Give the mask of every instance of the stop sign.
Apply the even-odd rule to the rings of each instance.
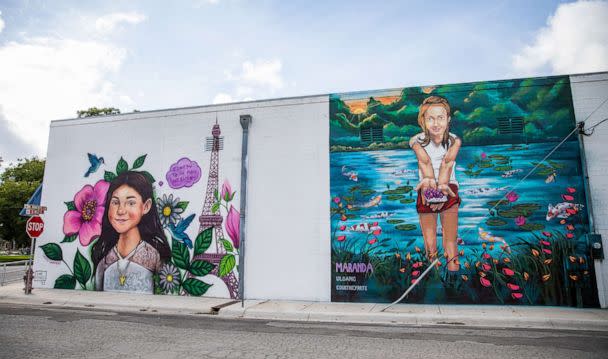
[[[28,220],[26,224],[26,232],[30,238],[35,238],[39,237],[42,233],[44,229],[44,222],[40,216],[33,216],[28,219]]]

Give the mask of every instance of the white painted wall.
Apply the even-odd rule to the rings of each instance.
[[[602,235],[604,246],[604,255],[606,259],[595,261],[595,267],[600,304],[602,308],[608,308],[608,248],[608,190],[608,121],[597,127],[593,135],[584,138],[585,151],[595,227],[596,232]],[[570,76],[575,114],[577,122],[585,121],[585,129],[608,117],[608,72],[599,74],[581,75]]]
[[[240,169],[242,132],[239,115],[248,114],[254,119],[250,128],[249,147],[248,211],[245,262],[245,298],[330,301],[329,190],[329,153],[328,96],[318,96],[126,114],[99,118],[54,121],[51,126],[42,202],[49,209],[44,216],[46,228],[37,245],[34,270],[46,271],[46,282],[36,281],[35,287],[52,287],[56,278],[68,270],[60,263],[51,263],[38,247],[49,242],[60,242],[63,237],[62,228],[65,205],[83,185],[96,183],[92,179],[82,177],[88,165],[86,152],[105,156],[109,169],[113,171],[119,157],[124,156],[131,163],[139,154],[149,154],[144,167],[160,181],[170,165],[183,156],[197,161],[203,170],[202,180],[191,188],[173,191],[166,184],[162,187],[156,186],[158,195],[175,192],[184,200],[191,200],[186,214],[201,213],[206,186],[210,152],[203,152],[204,141],[217,117],[221,127],[225,148],[220,154],[220,187],[224,178],[228,178],[237,194],[233,202],[237,208],[240,200]],[[69,264],[78,248],[82,253],[87,250],[77,243],[62,246]],[[219,281],[207,295],[225,297],[227,293]],[[188,232],[194,239],[199,224],[193,223]],[[103,174],[103,167],[96,174],[96,179]]]

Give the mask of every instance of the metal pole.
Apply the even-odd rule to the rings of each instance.
[[[248,158],[248,130],[252,120],[251,115],[240,115],[240,123],[243,129],[242,140],[241,171],[241,184],[240,207],[240,235],[239,258],[239,296],[241,299],[241,304],[244,308],[244,286],[245,272],[244,267],[245,245],[245,238],[246,234],[245,229],[246,224],[247,184]]]
[[[590,233],[595,233],[595,227],[593,211],[591,193],[590,194],[589,180],[584,143],[584,128],[585,122],[579,122],[577,126],[579,130],[578,134],[579,136],[579,147],[581,159],[581,164],[583,177],[583,181],[585,193],[587,210],[588,215],[589,219]]]
[[[31,294],[32,288],[32,283],[33,277],[32,279],[33,270],[32,272],[33,256],[34,247],[35,239],[37,238],[32,237],[31,239],[30,252],[30,256],[26,272],[25,294]]]

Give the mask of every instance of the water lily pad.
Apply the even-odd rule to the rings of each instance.
[[[493,166],[492,162],[488,161],[484,161],[486,162],[482,162],[479,166],[481,168],[489,168],[493,167]]]
[[[405,222],[405,220],[397,219],[391,219],[387,220],[387,223],[392,224],[399,224]]]
[[[512,166],[508,165],[510,166],[498,166],[494,167],[494,170],[502,172],[509,171],[513,169]]]
[[[383,192],[383,194],[388,195],[399,195],[406,194],[412,191],[413,187],[411,186],[402,186],[392,190],[387,190]]]
[[[400,200],[400,203],[405,204],[407,204],[415,202],[415,199],[411,198],[408,198]]]
[[[508,209],[498,211],[499,216],[507,218],[514,218],[520,216],[528,217],[535,211],[541,208],[541,206],[537,204],[533,203],[526,203],[524,204],[520,204],[514,205]]]
[[[409,231],[414,230],[418,227],[416,225],[412,224],[400,224],[395,227],[395,229],[402,231]]]
[[[389,200],[393,201],[400,200],[406,197],[403,195],[398,195],[392,194],[394,195],[390,195],[386,196],[386,199]]]
[[[504,159],[502,160],[507,159],[509,158],[509,157],[502,155],[497,154],[494,154],[487,156],[492,159],[496,159],[499,160]]]
[[[498,200],[487,202],[488,205],[492,207],[496,207],[504,205],[508,205],[509,204],[508,200],[504,199],[500,199],[502,200]]]
[[[507,224],[507,222],[501,219],[497,218],[491,218],[487,220],[486,223],[489,226],[502,226]]]
[[[376,191],[372,189],[365,189],[360,191],[361,195],[368,196],[373,194],[377,192]]]
[[[520,228],[525,230],[532,231],[542,230],[546,227],[542,224],[540,223],[527,223],[521,226],[520,227]]]

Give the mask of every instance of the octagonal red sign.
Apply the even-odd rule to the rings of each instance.
[[[40,216],[31,216],[26,223],[26,232],[30,238],[35,238],[39,237],[42,233],[44,229],[44,222]]]

